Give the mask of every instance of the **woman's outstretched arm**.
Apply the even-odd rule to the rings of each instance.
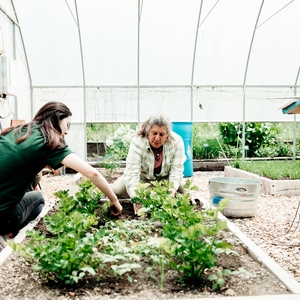
[[[120,215],[122,211],[122,207],[119,202],[117,197],[112,190],[112,189],[107,181],[100,172],[91,166],[86,162],[73,153],[71,153],[62,160],[61,163],[66,166],[80,173],[91,180],[96,186],[100,190],[110,199],[110,204],[112,212],[115,216]]]

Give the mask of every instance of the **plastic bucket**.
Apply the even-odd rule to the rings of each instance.
[[[183,173],[184,177],[189,177],[193,175],[193,161],[192,140],[192,122],[172,122],[173,126],[173,131],[182,137],[184,144],[185,150],[186,160],[184,164],[184,169]]]
[[[250,217],[255,216],[256,211],[259,197],[259,193],[261,188],[262,183],[258,180],[254,180],[246,178],[226,177],[220,177],[216,178],[210,178],[209,180],[210,202],[216,207],[221,199],[226,198],[229,200],[228,204],[225,208],[222,213],[224,216],[233,217]]]

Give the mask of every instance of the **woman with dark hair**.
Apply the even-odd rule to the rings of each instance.
[[[37,174],[47,165],[54,169],[58,169],[63,165],[75,170],[91,180],[110,200],[112,214],[118,215],[122,212],[122,207],[107,181],[98,171],[74,154],[73,152],[67,145],[64,137],[68,132],[70,125],[72,113],[66,105],[60,102],[49,102],[42,106],[32,121],[21,125],[13,126],[3,130],[0,134],[0,243],[0,250],[5,247],[5,240],[16,236],[19,231],[40,214],[44,205],[44,198],[40,191],[34,191],[26,192],[31,183]]]
[[[184,165],[186,159],[183,140],[179,135],[172,131],[172,126],[170,121],[164,114],[155,114],[143,123],[135,138],[131,142],[126,162],[126,167],[123,175],[113,184],[112,188],[115,193],[120,199],[125,198],[134,198],[136,187],[140,181],[145,182],[167,180],[173,184],[172,191],[172,195],[175,196],[176,192],[184,193],[184,189],[182,184]]]

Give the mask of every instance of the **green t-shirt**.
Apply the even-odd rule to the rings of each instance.
[[[38,126],[34,126],[31,136],[21,143],[18,144],[14,143],[19,133],[12,134],[12,132],[0,137],[0,219],[17,213],[16,206],[21,200],[37,173],[41,171],[44,167],[48,165],[55,169],[56,169],[62,166],[60,163],[64,158],[74,152],[67,147],[63,149],[47,150],[43,148],[44,138]]]

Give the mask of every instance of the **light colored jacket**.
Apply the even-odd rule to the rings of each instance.
[[[171,132],[171,142],[166,141],[163,146],[163,157],[161,171],[159,174],[154,175],[154,155],[147,138],[138,136],[134,138],[131,142],[126,160],[126,167],[124,173],[124,180],[127,192],[131,198],[135,196],[135,191],[137,184],[141,181],[146,182],[167,179],[174,184],[174,188],[177,190],[181,183],[183,178],[184,163],[186,159],[183,140],[179,135],[174,132]]]

